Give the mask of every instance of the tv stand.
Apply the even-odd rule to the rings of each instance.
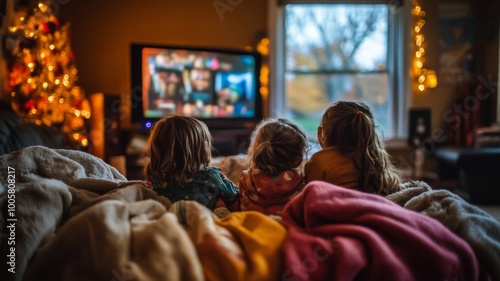
[[[248,146],[250,142],[250,136],[252,132],[252,129],[247,129],[243,128],[235,129],[228,128],[226,129],[216,128],[211,128],[210,131],[213,137],[212,141],[212,145],[214,149],[213,156],[224,156],[240,154],[244,154],[247,152]]]

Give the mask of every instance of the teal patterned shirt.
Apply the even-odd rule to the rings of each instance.
[[[216,167],[208,167],[201,170],[196,174],[188,178],[188,182],[183,185],[177,185],[168,183],[164,181],[159,182],[155,181],[148,181],[148,182],[158,194],[166,197],[173,203],[182,200],[191,200],[196,201],[201,204],[212,210],[216,207],[221,207],[225,205],[231,212],[238,209],[239,202],[238,199],[238,192],[239,188]]]

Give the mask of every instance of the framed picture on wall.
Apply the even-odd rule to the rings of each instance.
[[[471,79],[476,69],[476,28],[476,19],[468,17],[456,17],[452,18],[443,18],[439,19],[439,67],[440,79],[444,82],[455,83],[458,81],[467,81]]]

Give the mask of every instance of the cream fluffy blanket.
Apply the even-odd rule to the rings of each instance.
[[[9,167],[15,169],[15,245],[16,249],[15,274],[2,269],[0,280],[204,280],[203,274],[193,246],[188,237],[173,214],[166,212],[171,203],[163,197],[158,196],[140,181],[130,182],[115,169],[98,158],[83,152],[66,150],[54,150],[39,146],[34,146],[15,152],[0,156],[0,204],[2,209],[7,209],[8,182],[7,175]],[[0,225],[3,233],[7,223],[6,212],[1,212]],[[8,244],[1,243],[2,248]],[[6,257],[2,251],[2,258]]]

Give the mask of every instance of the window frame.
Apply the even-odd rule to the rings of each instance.
[[[285,5],[290,4],[390,4],[400,5],[397,9],[389,12],[388,36],[389,40],[388,53],[394,55],[388,56],[387,67],[389,75],[389,86],[390,106],[392,113],[392,136],[384,136],[385,140],[407,139],[409,101],[409,97],[411,93],[410,73],[411,19],[411,9],[409,1],[354,0],[356,1],[328,0],[305,1],[295,0],[272,0],[268,2],[269,36],[270,41],[269,56],[269,74],[270,78],[268,99],[269,113],[270,117],[277,117],[284,116],[285,108],[285,41]]]

